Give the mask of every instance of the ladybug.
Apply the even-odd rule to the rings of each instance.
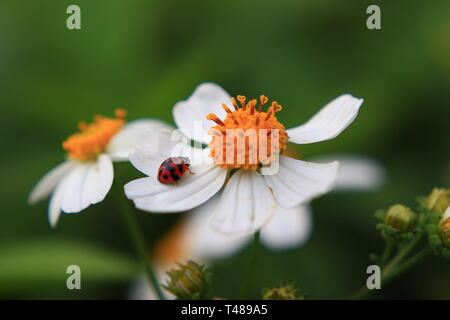
[[[192,173],[190,170],[190,162],[189,158],[185,157],[171,157],[163,161],[158,170],[158,182],[165,184],[171,184],[175,183],[183,177],[187,172]]]

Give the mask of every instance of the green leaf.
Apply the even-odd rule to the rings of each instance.
[[[66,289],[66,280],[71,275],[66,273],[68,265],[78,265],[81,270],[82,287],[91,282],[116,282],[131,279],[138,271],[137,265],[130,257],[107,250],[96,245],[87,243],[82,241],[56,238],[52,239],[27,239],[26,240],[7,244],[0,247],[0,294],[18,292],[22,290],[31,291],[51,289]]]

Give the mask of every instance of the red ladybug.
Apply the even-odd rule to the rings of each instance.
[[[175,183],[181,179],[187,172],[192,173],[190,170],[190,162],[189,158],[183,157],[171,157],[163,161],[158,170],[158,181],[164,184],[171,184]]]

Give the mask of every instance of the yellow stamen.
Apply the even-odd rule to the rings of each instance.
[[[245,108],[246,97],[242,95],[238,95],[237,98],[237,100],[241,103],[241,107],[244,108]]]
[[[239,107],[237,103],[235,98],[233,96],[231,99],[233,105],[236,111],[237,109],[238,111]]]
[[[247,107],[250,108],[250,109],[252,116],[255,110],[254,109],[257,103],[257,101],[258,100],[254,99],[252,100],[247,103]]]
[[[215,122],[219,125],[224,125],[224,123],[214,114],[209,114],[207,117],[207,119]]]
[[[98,155],[104,152],[111,138],[121,130],[125,122],[124,118],[126,115],[126,111],[122,109],[117,109],[115,113],[116,118],[107,118],[99,115],[94,117],[93,123],[89,124],[82,122],[78,123],[79,132],[69,136],[67,140],[63,142],[63,148],[67,151],[70,158],[81,161],[94,161],[97,159]]]
[[[127,115],[127,111],[124,109],[117,109],[116,108],[115,113],[116,118],[124,119]]]
[[[275,155],[281,153],[286,147],[288,136],[283,125],[276,119],[276,112],[281,111],[283,107],[274,101],[266,112],[261,111],[263,105],[268,102],[268,97],[260,95],[260,104],[258,112],[255,108],[258,103],[256,99],[251,100],[246,103],[246,96],[239,95],[236,99],[232,98],[231,100],[236,110],[232,112],[225,104],[221,104],[227,113],[225,120],[220,120],[215,114],[208,114],[207,119],[216,122],[218,126],[213,126],[209,132],[212,137],[212,141],[210,145],[210,155],[219,167],[228,168],[239,168],[256,170],[260,168],[261,164],[267,165],[274,159]],[[266,144],[264,149],[259,149],[264,142]],[[230,129],[233,134],[230,138],[226,136],[230,133]],[[238,107],[236,100],[241,104],[241,108]],[[277,136],[271,133],[276,130]],[[239,145],[238,141],[244,142]],[[248,133],[253,133],[253,137]]]
[[[267,97],[263,95],[261,95],[260,98],[260,103],[259,110],[257,111],[261,112],[263,105],[268,102],[268,97]]]
[[[225,105],[227,104],[222,103],[222,106],[224,110],[228,113],[229,113],[233,112]]]

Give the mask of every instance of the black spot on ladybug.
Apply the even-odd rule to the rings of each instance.
[[[158,179],[161,183],[168,184],[175,183],[185,176],[186,172],[190,172],[189,167],[190,167],[190,163],[188,158],[180,157],[171,157],[162,162],[158,170]]]
[[[180,178],[176,171],[176,167],[171,167],[169,170],[169,172],[171,176],[172,179],[176,181],[178,181]]]

